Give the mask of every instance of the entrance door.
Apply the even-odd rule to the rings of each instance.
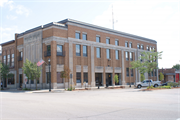
[[[19,74],[19,88],[22,88],[22,74]]]
[[[106,86],[112,85],[112,74],[110,73],[106,73]]]
[[[96,85],[97,87],[99,83],[99,86],[103,86],[102,77],[102,73],[95,73],[95,77]]]

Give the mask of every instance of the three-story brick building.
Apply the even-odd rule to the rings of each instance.
[[[86,23],[70,19],[66,19],[58,22],[54,22],[31,29],[19,34],[15,34],[15,40],[14,40],[1,44],[2,48],[2,61],[7,64],[11,66],[10,71],[14,74],[14,78],[10,80],[6,80],[7,87],[16,88],[23,86],[25,76],[22,70],[23,63],[28,59],[33,62],[38,62],[41,58],[46,62],[42,66],[42,71],[40,79],[37,81],[39,88],[49,88],[48,73],[49,71],[47,63],[49,58],[51,59],[50,66],[50,76],[52,84],[52,88],[63,88],[69,84],[67,83],[73,84],[77,87],[81,87],[85,86],[93,87],[97,85],[99,80],[100,86],[113,85],[126,85],[133,84],[139,80],[140,76],[138,71],[130,69],[130,62],[138,59],[142,51],[149,51],[153,49],[157,50],[157,42],[154,40],[118,31],[101,27]],[[64,70],[64,66],[68,66],[70,68],[72,76],[69,81],[67,79],[63,80],[60,76],[60,72]],[[158,74],[157,70],[154,70],[150,76],[146,73],[145,77],[150,79],[157,80]],[[114,83],[113,78],[116,73],[119,77],[119,83]],[[35,87],[34,80],[28,82],[27,87],[31,84],[31,87]]]

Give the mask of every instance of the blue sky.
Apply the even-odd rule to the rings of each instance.
[[[159,60],[159,68],[169,68],[178,63],[180,64],[180,0],[168,0],[170,1],[162,0],[114,0],[116,1],[101,0],[96,1],[94,0],[89,1],[83,0],[63,0],[65,1],[59,0],[21,0],[0,0],[0,6],[1,10],[0,15],[1,15],[0,20],[0,43],[10,40],[14,39],[14,33],[20,33],[32,28],[52,22],[56,22],[68,18],[75,19],[81,21],[97,25],[109,28],[112,28],[112,6],[113,4],[114,18],[116,22],[114,26],[115,30],[129,33],[156,40],[158,47],[158,51],[163,51],[162,60]]]

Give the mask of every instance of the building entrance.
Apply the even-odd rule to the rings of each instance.
[[[19,88],[22,88],[22,74],[19,74]]]
[[[107,86],[112,85],[112,73],[106,73],[106,86],[109,87]]]
[[[103,86],[102,73],[95,73],[95,77],[96,85],[97,87],[99,83],[99,86]]]

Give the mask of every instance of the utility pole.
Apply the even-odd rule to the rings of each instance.
[[[114,16],[113,9],[113,4],[112,7],[112,27],[114,31],[114,22],[115,24],[114,20]],[[117,20],[116,22],[118,22]]]

